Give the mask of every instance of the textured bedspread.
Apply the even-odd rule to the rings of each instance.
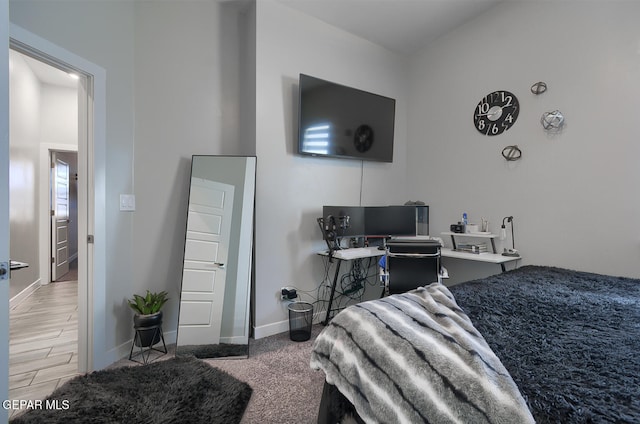
[[[437,283],[409,293],[363,303],[350,307],[338,314],[315,340],[311,362],[312,368],[323,370],[328,383],[335,385],[355,407],[359,415],[368,423],[531,423],[533,419],[513,380],[482,337],[459,307],[446,287]]]
[[[465,311],[514,379],[538,423],[640,423],[640,280],[607,276],[547,267],[526,266],[516,270],[449,288],[458,304]]]

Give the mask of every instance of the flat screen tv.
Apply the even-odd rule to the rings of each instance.
[[[394,127],[395,117],[395,99],[338,84],[300,73],[299,84],[299,124],[298,153],[304,155],[355,159],[372,161],[393,162]]]

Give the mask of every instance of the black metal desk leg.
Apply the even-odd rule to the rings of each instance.
[[[497,253],[497,251],[494,239],[492,238],[491,237],[491,241],[493,252],[493,253]],[[503,263],[500,264],[502,272],[505,272],[506,270],[505,264]]]
[[[337,282],[339,275],[340,266],[342,262],[342,260],[338,259],[338,261],[336,265],[336,268],[334,278],[331,289],[329,301],[327,308],[325,320],[324,319],[323,325],[327,325],[330,319],[331,309],[332,304],[336,289],[337,283]]]

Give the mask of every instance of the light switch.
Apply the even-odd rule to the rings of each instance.
[[[120,211],[135,211],[135,195],[131,194],[121,194],[120,197]]]

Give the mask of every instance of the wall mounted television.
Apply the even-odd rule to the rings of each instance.
[[[304,155],[353,159],[384,162],[393,162],[393,154],[395,113],[395,99],[331,82],[300,73],[299,82],[299,122],[298,153]]]

